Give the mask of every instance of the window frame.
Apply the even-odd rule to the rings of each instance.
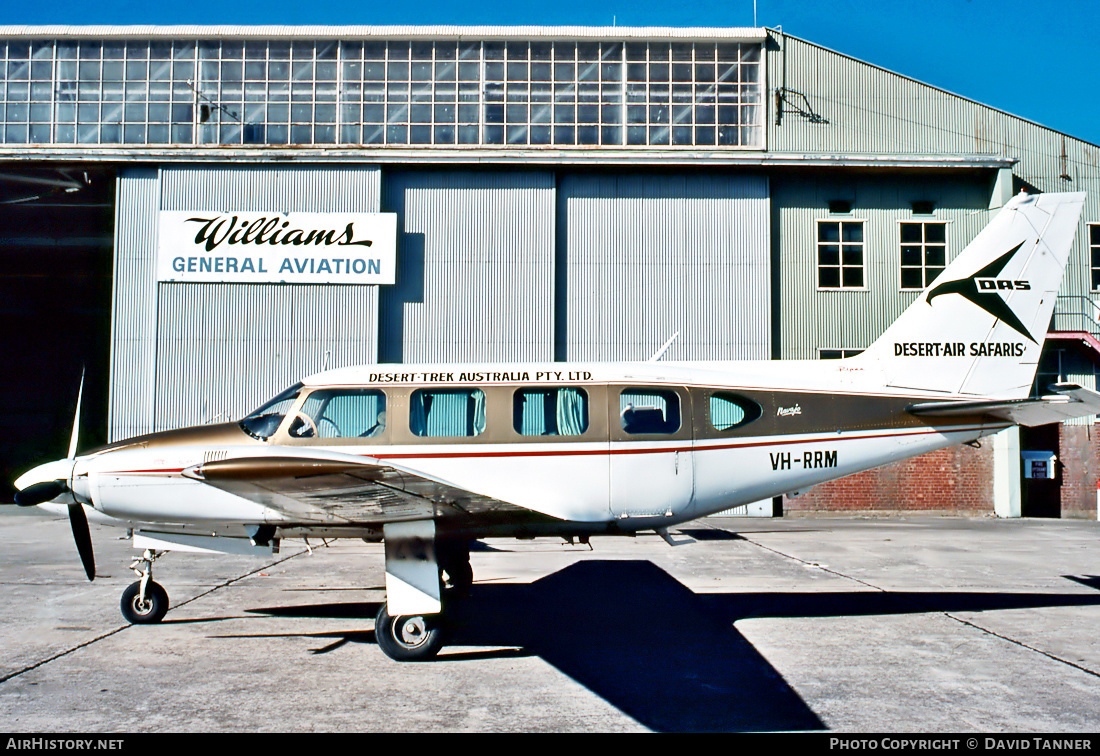
[[[303,401],[303,394],[308,392],[303,383],[299,381],[266,401],[237,421],[238,427],[249,436],[265,443],[270,443],[273,438],[285,433],[285,429],[288,425],[288,418],[296,414]],[[254,421],[266,416],[273,416],[279,414],[274,412],[266,412],[287,401],[286,410],[281,415],[267,436],[260,435],[253,426],[248,424],[248,421]]]
[[[79,41],[58,37],[23,42],[17,35],[0,40],[0,68],[12,70],[0,93],[0,143],[84,144],[129,147],[160,145],[377,146],[629,148],[760,150],[767,142],[765,44],[759,40],[719,41],[615,38],[570,40],[532,38],[503,41],[491,38],[410,40],[398,38],[346,39],[313,38],[185,39],[132,38]],[[84,106],[81,117],[69,105],[79,99]],[[23,105],[43,106],[25,113]]]
[[[489,409],[489,395],[482,387],[467,385],[454,387],[432,386],[414,388],[408,392],[407,419],[407,427],[411,435],[419,439],[473,439],[483,436],[492,436],[491,413]],[[482,405],[482,427],[478,430],[475,417],[474,424],[470,426],[474,432],[455,435],[439,435],[428,432],[428,419],[430,415],[430,408],[425,416],[425,425],[423,433],[417,433],[413,423],[413,407],[418,394],[430,393],[438,395],[451,395],[466,394],[467,401],[474,399],[476,394],[480,394]]]
[[[933,218],[897,218],[898,260],[899,264],[898,273],[898,291],[903,292],[913,292],[918,293],[926,289],[946,268],[949,263],[948,225],[952,221]],[[943,266],[929,266],[927,255],[929,244],[927,240],[927,226],[933,224],[943,226]],[[902,228],[904,224],[921,225],[921,243],[908,243],[903,240]],[[904,264],[903,253],[903,247],[920,247],[921,264],[917,266]],[[905,270],[917,270],[921,272],[922,287],[905,287],[903,278]],[[929,267],[940,268],[939,272],[929,281],[927,274]],[[940,242],[932,242],[931,246],[935,247],[942,246]]]
[[[859,348],[819,348],[817,350],[819,360],[828,360],[845,359],[856,356],[866,350]],[[836,352],[840,354],[825,355],[826,352]]]
[[[588,391],[582,386],[565,385],[563,386],[524,386],[516,387],[512,392],[512,429],[519,438],[545,440],[561,438],[570,439],[578,439],[587,435],[592,425],[591,398]],[[579,392],[583,405],[583,426],[580,433],[575,434],[558,432],[551,434],[536,434],[524,433],[522,429],[523,421],[523,396],[530,394],[547,394],[564,390],[571,389]]]
[[[755,400],[734,391],[721,389],[708,391],[705,397],[706,417],[706,424],[708,432],[723,435],[729,435],[757,421],[763,417],[763,407]],[[718,428],[714,421],[713,403],[715,398],[732,397],[739,401],[726,400],[740,408],[745,415],[741,420],[724,428]]]
[[[1100,222],[1087,223],[1088,235],[1087,242],[1090,255],[1090,290],[1093,292],[1100,292]]]
[[[816,290],[824,292],[851,291],[869,291],[867,260],[867,218],[841,216],[815,218],[814,267]],[[844,264],[844,224],[859,226],[861,239],[858,243],[860,250],[860,262],[858,266]],[[834,243],[822,241],[821,230],[825,223],[838,224],[838,239],[835,243],[839,256],[837,265],[823,265],[821,261],[821,247],[826,246],[834,246]],[[839,284],[835,286],[826,286],[821,283],[822,268],[835,269],[839,272]],[[860,272],[862,282],[858,285],[844,286],[844,270],[858,268]]]
[[[612,441],[638,441],[692,438],[692,407],[691,396],[683,387],[664,385],[644,385],[628,384],[613,386],[608,397],[608,412],[614,417],[609,419]],[[680,423],[675,431],[668,431],[641,433],[627,431],[622,424],[622,395],[627,392],[646,392],[671,394],[675,396],[678,404],[677,410]]]
[[[281,425],[279,433],[284,437],[280,443],[327,446],[342,445],[368,445],[392,443],[390,437],[393,420],[391,412],[391,396],[383,389],[376,386],[350,387],[317,386],[304,389]],[[318,428],[317,436],[299,436],[290,432],[295,418],[301,414],[312,396],[319,393],[331,393],[335,395],[366,394],[376,394],[381,397],[383,410],[386,414],[385,424],[380,432],[372,436],[323,436],[320,431],[321,419],[311,417]],[[325,401],[323,415],[334,397],[328,397]]]

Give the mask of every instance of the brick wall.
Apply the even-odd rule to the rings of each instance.
[[[1060,457],[1062,478],[1061,497],[1062,517],[1072,518],[1085,517],[1091,519],[1096,518],[1097,482],[1100,475],[1100,435],[1097,428],[1091,425],[1070,425],[1062,424],[1060,432]]]
[[[980,449],[964,446],[955,446],[816,486],[792,499],[784,497],[784,511],[793,514],[800,512],[931,512],[977,514],[993,512],[993,453],[990,441],[984,440]]]

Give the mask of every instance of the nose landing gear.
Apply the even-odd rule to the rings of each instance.
[[[147,549],[141,558],[134,560],[130,567],[140,579],[126,588],[122,595],[120,606],[124,618],[132,624],[147,624],[160,622],[167,612],[169,605],[168,595],[163,587],[152,580],[152,563],[166,552]]]

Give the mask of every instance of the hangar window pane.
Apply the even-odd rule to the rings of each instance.
[[[1089,241],[1091,268],[1091,284],[1093,290],[1100,290],[1100,224],[1093,223],[1088,225],[1089,233]]]
[[[827,360],[832,359],[842,359],[852,357],[862,353],[863,349],[819,349],[818,352],[819,359]]]
[[[410,402],[410,428],[415,435],[422,437],[468,437],[480,435],[486,428],[485,395],[480,389],[426,389],[413,392]]]
[[[763,134],[758,44],[723,44],[680,42],[577,42],[383,41],[147,40],[105,41],[7,43],[0,67],[6,83],[1,100],[52,106],[55,102],[78,99],[87,103],[126,102],[136,106],[158,101],[190,108],[188,120],[173,120],[174,129],[156,128],[156,142],[228,144],[253,143],[331,143],[335,138],[367,140],[355,115],[364,102],[444,104],[464,101],[472,105],[455,120],[390,121],[394,129],[369,131],[383,143],[620,145],[758,147]],[[151,123],[166,123],[129,115],[128,108],[123,130],[102,121],[88,123],[77,138],[90,143],[135,142],[154,140]],[[311,118],[296,122],[301,128],[287,128],[292,122],[253,110],[245,117],[243,104],[289,102],[309,106]],[[516,104],[523,116],[494,122],[504,128],[484,128],[489,102]],[[58,129],[59,117],[52,116],[35,129],[34,140],[72,139],[73,129]],[[22,141],[25,127],[3,110],[0,132]],[[682,90],[671,95],[687,108],[669,122],[670,81]],[[625,130],[627,101],[640,107],[643,120],[630,122],[635,128]],[[337,117],[323,117],[332,110],[315,108],[322,103],[340,104]],[[573,106],[554,112],[535,104]],[[600,105],[599,111],[579,111],[581,104]],[[432,128],[409,132],[410,122]],[[42,85],[28,93],[27,82]],[[715,103],[731,104],[715,111]]]
[[[817,221],[817,284],[819,288],[864,288],[864,236],[863,221],[830,221]]]
[[[681,423],[679,397],[674,391],[659,389],[624,389],[620,395],[620,412],[621,426],[627,434],[672,434],[679,430]]]
[[[946,268],[946,222],[901,222],[899,226],[900,254],[900,289],[905,290],[923,290]]]
[[[581,435],[588,429],[588,398],[586,392],[581,388],[516,390],[513,399],[513,424],[517,433],[526,436],[572,436]]]

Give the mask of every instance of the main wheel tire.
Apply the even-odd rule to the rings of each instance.
[[[126,620],[133,624],[145,624],[156,623],[162,620],[169,607],[169,598],[164,588],[156,582],[150,581],[147,586],[145,600],[141,602],[140,595],[141,582],[137,581],[126,588],[122,595],[120,606],[122,613]]]
[[[396,661],[420,661],[430,659],[438,653],[443,643],[443,629],[438,615],[413,615],[393,617],[388,614],[386,605],[382,605],[376,618],[375,627],[375,635],[378,645],[385,654]]]

